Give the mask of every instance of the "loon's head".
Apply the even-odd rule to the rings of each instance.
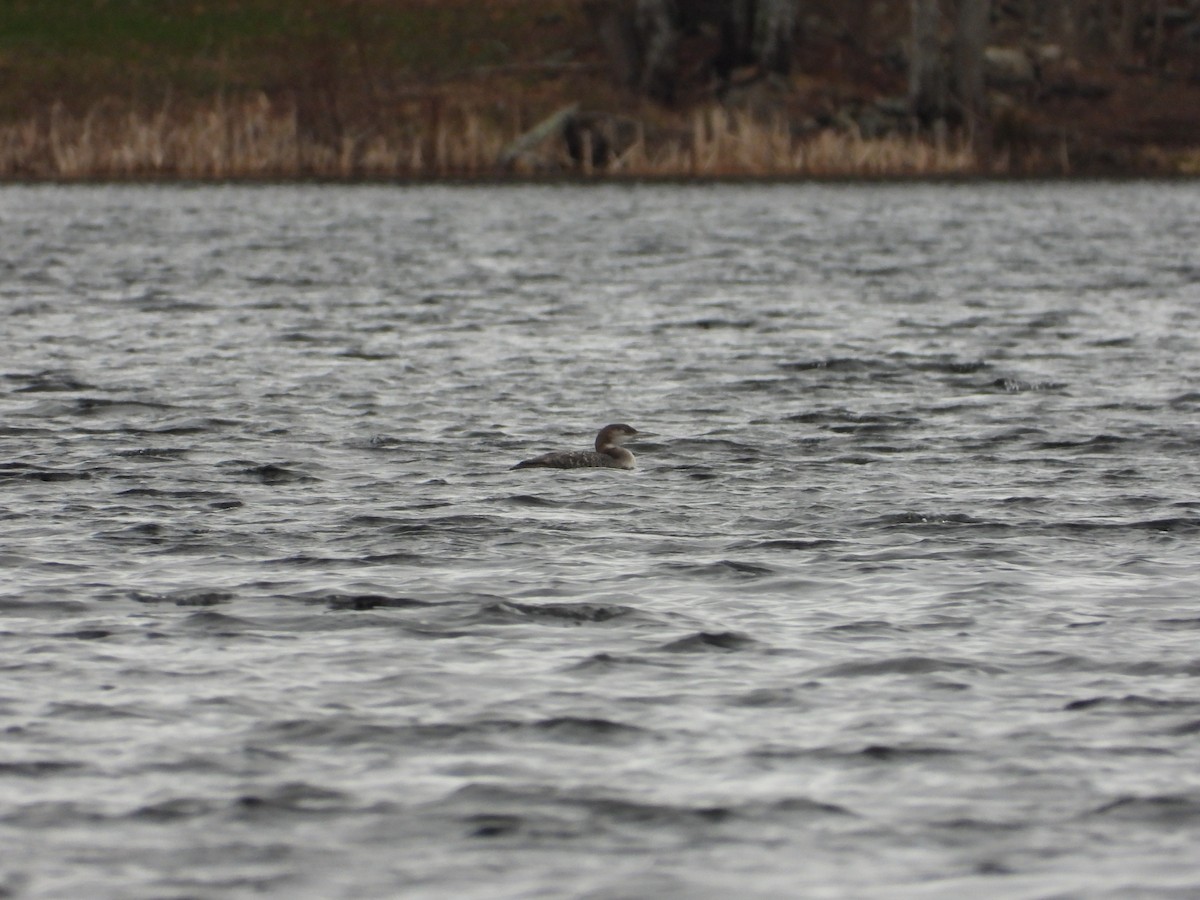
[[[638,434],[637,430],[626,424],[611,424],[604,427],[597,436],[595,445],[597,450],[602,452],[605,448],[617,446],[632,437]]]

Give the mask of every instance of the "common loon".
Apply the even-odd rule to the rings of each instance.
[[[639,433],[628,424],[609,424],[599,431],[595,441],[595,451],[583,451],[553,452],[517,463],[512,469],[534,467],[567,468],[600,467],[631,469],[635,468],[635,457],[630,451],[620,446],[624,441]]]

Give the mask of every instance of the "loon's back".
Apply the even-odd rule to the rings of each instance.
[[[628,463],[613,456],[593,451],[569,451],[567,452],[553,452],[517,463],[512,469],[538,467],[561,468],[565,469],[597,467],[622,468],[633,468],[632,455],[629,451],[622,451],[631,458]]]
[[[594,451],[579,451],[553,452],[517,463],[512,469],[536,467],[559,468],[567,469],[600,467],[626,469],[634,469],[635,459],[632,453],[619,445],[630,437],[637,434],[636,430],[626,424],[611,424],[600,430],[596,438]]]

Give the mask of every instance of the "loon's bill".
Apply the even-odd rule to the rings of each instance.
[[[539,467],[568,469],[597,467],[627,469],[633,469],[635,465],[635,456],[629,451],[619,445],[639,433],[628,424],[610,424],[600,430],[595,441],[595,451],[576,451],[552,452],[517,463],[512,469]]]

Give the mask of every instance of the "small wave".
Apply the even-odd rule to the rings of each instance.
[[[46,760],[0,761],[0,776],[8,776],[28,778],[40,778],[85,768],[83,763],[75,761],[50,759]]]
[[[877,433],[920,424],[920,419],[916,417],[884,414],[863,414],[841,408],[796,414],[785,417],[785,421],[816,425],[837,434]]]
[[[1100,806],[1092,812],[1092,816],[1116,818],[1158,825],[1175,827],[1200,823],[1200,798],[1192,794],[1165,794],[1161,795],[1123,797]]]
[[[880,361],[867,358],[843,357],[831,357],[831,358],[784,363],[779,364],[780,368],[791,371],[807,371],[826,370],[844,372],[863,372],[875,369],[890,367]]]
[[[220,590],[195,589],[174,591],[163,593],[149,593],[133,590],[128,592],[128,597],[138,603],[149,604],[170,604],[181,607],[208,607],[220,605],[231,601],[236,597],[232,592]]]
[[[518,494],[498,498],[503,504],[519,507],[542,508],[560,508],[568,505],[560,501],[536,495]]]
[[[142,429],[143,433],[161,435],[173,435],[177,436],[213,433],[232,428],[240,429],[245,428],[247,423],[233,419],[214,417],[188,417],[157,424],[153,427]]]
[[[304,597],[309,602],[321,604],[332,610],[367,611],[377,609],[404,609],[433,606],[432,602],[405,597],[371,594],[322,593]]]
[[[1102,520],[1096,521],[1075,521],[1049,524],[1045,527],[1051,531],[1060,529],[1069,532],[1113,531],[1143,532],[1169,534],[1190,534],[1200,529],[1200,517],[1168,517],[1164,518],[1131,521],[1127,522]]]
[[[714,576],[722,578],[753,579],[777,574],[776,569],[766,565],[726,559],[704,564],[680,563],[670,563],[659,566],[662,570],[675,574],[709,578]]]
[[[875,761],[882,761],[891,762],[927,759],[952,755],[959,755],[961,751],[943,747],[913,745],[899,746],[880,744],[872,744],[855,751],[854,755]]]
[[[235,807],[245,816],[256,816],[263,813],[278,812],[317,814],[339,814],[352,809],[358,809],[360,804],[346,793],[301,782],[290,782],[270,788],[265,792],[242,795],[235,800]]]
[[[74,374],[66,370],[45,370],[45,371],[27,374],[19,373],[6,374],[2,376],[5,380],[16,382],[19,386],[13,389],[14,393],[64,392],[68,393],[89,390],[97,390],[96,386],[79,380]]]
[[[233,474],[249,480],[267,485],[278,485],[314,482],[320,480],[294,467],[274,463],[258,464],[242,461],[232,460],[218,464],[219,468],[232,470]]]
[[[1075,441],[1068,440],[1064,441],[1043,441],[1034,445],[1035,449],[1050,450],[1109,450],[1126,443],[1129,439],[1115,435],[1101,434],[1087,439]]]
[[[1065,711],[1077,711],[1095,709],[1111,709],[1128,713],[1155,713],[1194,709],[1200,706],[1200,700],[1162,699],[1130,694],[1122,697],[1099,696],[1069,702],[1063,707]]]
[[[162,448],[149,447],[117,451],[115,455],[119,457],[138,460],[161,461],[176,460],[191,452],[191,448]]]
[[[89,471],[55,469],[22,463],[0,463],[0,478],[12,478],[51,483],[58,482],[89,480],[93,477],[93,473]]]
[[[726,632],[697,632],[662,645],[659,649],[664,652],[677,653],[710,652],[715,651],[740,651],[757,645],[759,643],[746,634],[730,631]]]
[[[916,526],[936,528],[977,528],[982,527],[1000,529],[1007,529],[1011,527],[1007,524],[983,519],[963,513],[931,513],[904,512],[891,514],[862,522],[865,527],[899,527]]]
[[[602,672],[615,671],[627,668],[652,666],[661,668],[662,662],[638,656],[618,655],[602,652],[593,655],[579,662],[566,667],[563,671],[572,672]]]
[[[512,623],[537,621],[547,624],[574,625],[603,623],[637,614],[639,610],[627,606],[612,604],[570,603],[529,604],[506,600],[499,602],[486,604],[479,609],[476,618],[489,622]]]
[[[1156,627],[1162,630],[1177,631],[1181,631],[1200,630],[1200,617],[1189,617],[1185,618],[1176,618],[1160,619],[1155,623]]]
[[[1002,377],[990,382],[989,387],[996,391],[1004,393],[1019,393],[1056,391],[1065,389],[1067,384],[1058,382],[1044,381],[1031,382],[1009,377]]]
[[[828,539],[773,539],[762,541],[744,541],[731,545],[731,549],[742,550],[755,550],[806,551],[839,546],[841,542]]]
[[[180,625],[188,631],[197,632],[217,637],[233,637],[240,636],[254,629],[256,625],[248,620],[233,616],[208,610],[205,610],[188,615]]]
[[[971,660],[920,656],[903,656],[877,660],[858,661],[835,664],[815,669],[808,673],[810,677],[867,677],[883,675],[923,675],[947,672],[973,672],[995,674],[1003,672],[1002,668]]]

